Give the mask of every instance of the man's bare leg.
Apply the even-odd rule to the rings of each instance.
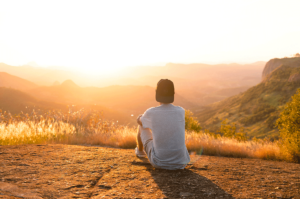
[[[141,138],[141,132],[139,126],[138,126],[137,130],[138,129],[136,141],[137,141],[137,146],[139,151],[143,151],[144,148],[143,145]]]

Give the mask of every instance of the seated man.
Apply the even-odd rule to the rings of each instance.
[[[138,157],[145,157],[147,155],[150,162],[154,167],[159,168],[173,170],[180,169],[184,169],[187,164],[189,163],[190,159],[185,143],[185,110],[179,106],[175,106],[172,104],[174,100],[174,86],[173,82],[167,79],[162,79],[157,83],[156,94],[156,100],[161,104],[159,106],[148,109],[145,113],[137,118],[137,121],[139,125],[137,137],[137,147],[134,151]]]

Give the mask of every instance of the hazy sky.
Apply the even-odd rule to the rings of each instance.
[[[46,1],[27,1],[0,0],[0,61],[12,65],[21,65],[34,61],[43,66],[63,66],[72,67],[84,71],[94,72],[104,70],[114,70],[120,67],[128,66],[164,64],[168,62],[183,63],[228,63],[232,62],[245,63],[268,60],[275,57],[283,57],[300,52],[300,0],[281,0],[258,0],[216,1],[212,0],[194,1],[183,0],[135,1],[124,0],[94,1],[56,0]]]

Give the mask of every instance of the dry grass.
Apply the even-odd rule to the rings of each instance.
[[[68,113],[63,113],[58,111],[54,111],[41,114],[37,114],[34,110],[31,114],[20,113],[18,116],[13,116],[8,113],[0,111],[0,145],[32,144],[53,143],[76,144],[105,145],[108,146],[124,148],[134,148],[136,144],[135,139],[135,129],[132,129],[127,126],[119,125],[114,122],[105,120],[100,112],[90,112],[86,113],[82,110],[73,113],[71,109]]]
[[[125,148],[135,148],[136,144],[136,138],[137,128],[130,128],[126,126],[118,125],[112,122],[106,121],[101,117],[101,114],[95,112],[86,114],[82,111],[73,113],[70,111],[69,113],[51,112],[41,115],[33,113],[31,115],[25,114],[20,114],[14,117],[7,113],[1,114],[0,119],[0,145],[32,144],[49,143],[78,144],[98,145]],[[240,142],[234,139],[222,137],[216,138],[203,132],[198,133],[192,132],[186,132],[186,145],[189,151],[199,154],[233,157],[254,158],[277,160],[281,160],[285,159],[280,152],[278,145],[275,143],[263,141],[252,141]]]
[[[50,143],[74,144],[100,145],[105,146],[107,146],[116,147],[128,149],[137,147],[136,146],[136,133],[134,133],[134,129],[127,127],[120,127],[120,128],[116,130],[112,133],[95,132],[87,134],[81,133],[83,134],[73,134],[67,137],[66,139],[62,140],[54,140]]]
[[[187,132],[186,135],[186,145],[189,151],[195,151],[197,154],[202,153],[206,155],[223,156],[229,157],[250,158],[270,159],[275,160],[282,160],[279,148],[277,144],[272,142],[262,141],[258,142],[250,141],[240,142],[235,139],[228,138],[224,137],[215,138],[215,137],[208,134],[202,133],[198,134],[193,132]]]

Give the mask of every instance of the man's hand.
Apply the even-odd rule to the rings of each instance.
[[[142,116],[143,115],[139,115],[137,118],[137,123],[142,126],[142,123],[140,119]]]

